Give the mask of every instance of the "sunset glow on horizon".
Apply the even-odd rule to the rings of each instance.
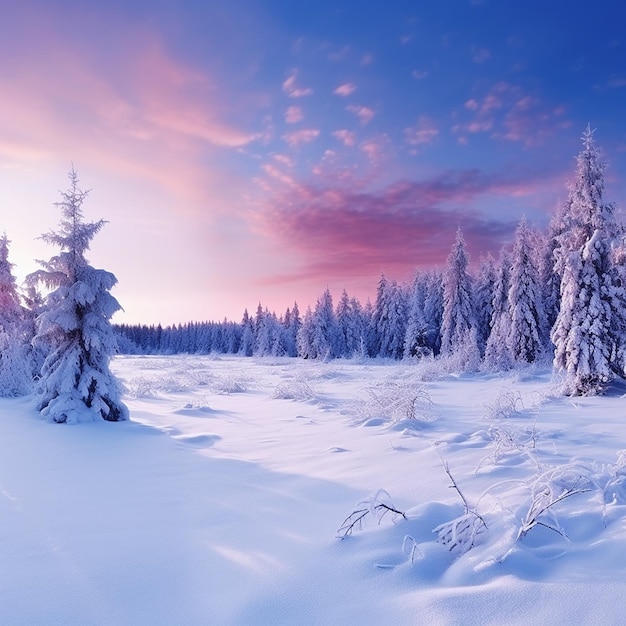
[[[606,199],[626,208],[626,41],[619,2],[586,3],[554,2],[499,3],[494,0],[458,0],[448,3],[318,1],[305,4],[278,1],[183,2],[11,2],[0,0],[0,229],[11,239],[10,257],[19,281],[55,252],[36,237],[58,225],[57,203],[73,163],[83,188],[92,190],[83,207],[86,220],[108,220],[87,256],[94,266],[112,271],[120,281],[113,292],[124,308],[114,322],[167,324],[197,320],[241,319],[244,308],[254,312],[259,302],[280,314],[296,300],[302,312],[328,286],[337,298],[343,288],[362,299],[374,297],[379,274],[408,281],[416,269],[444,265],[458,227],[462,228],[473,261],[511,241],[517,223],[524,213],[531,224],[544,228],[556,206],[566,198],[583,130],[590,124],[608,167]]]

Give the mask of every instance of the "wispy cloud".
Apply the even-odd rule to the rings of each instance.
[[[320,133],[320,129],[301,129],[303,130],[294,131],[283,135],[283,138],[290,147],[297,147],[303,144],[308,143],[316,139]]]
[[[344,46],[336,50],[331,51],[327,56],[328,60],[332,62],[337,62],[345,59],[349,54],[352,48],[348,45],[344,45]]]
[[[240,149],[259,139],[258,129],[251,131],[230,122],[217,97],[218,88],[213,76],[176,57],[156,33],[131,24],[117,24],[116,46],[101,56],[85,38],[67,37],[68,32],[82,25],[78,17],[53,15],[43,6],[40,12],[23,14],[19,35],[10,40],[4,32],[4,41],[16,51],[14,57],[0,57],[0,136],[5,137],[5,146],[19,146],[20,155],[14,151],[14,158],[22,158],[25,153],[44,155],[51,161],[76,159],[78,167],[98,167],[109,173],[147,182],[186,200],[191,207],[215,180],[201,165],[200,153],[210,154],[225,149]]]
[[[337,87],[333,92],[334,94],[346,97],[350,95],[356,91],[357,87],[352,83],[344,83]]]
[[[488,133],[492,138],[523,143],[526,147],[540,145],[556,132],[569,127],[570,123],[565,116],[565,109],[561,106],[547,108],[537,96],[525,93],[520,86],[504,82],[498,82],[490,88],[482,98],[471,98],[466,101],[463,108],[472,116],[462,123],[454,125],[452,129],[461,144],[465,145],[469,142],[468,136],[479,133]]]
[[[332,131],[332,135],[346,146],[351,147],[356,145],[356,133],[345,129],[341,129],[333,132]]]
[[[362,67],[366,67],[372,64],[374,60],[374,56],[370,53],[367,53],[362,56],[360,64]]]
[[[608,88],[621,88],[626,87],[626,77],[622,76],[614,76],[608,80],[606,84]]]
[[[361,124],[366,125],[372,120],[375,115],[375,111],[370,108],[365,106],[355,105],[347,105],[346,110],[352,113],[357,116],[361,123]]]
[[[434,178],[420,182],[398,182],[378,192],[357,192],[339,187],[317,188],[309,186],[271,198],[259,226],[302,255],[305,261],[303,270],[292,276],[293,280],[304,277],[320,279],[337,274],[345,276],[362,276],[375,274],[385,268],[405,274],[417,266],[442,264],[452,243],[457,225],[462,227],[471,252],[497,251],[513,232],[517,218],[511,220],[490,218],[476,211],[466,209],[468,203],[485,194],[509,194],[527,191],[537,182],[513,177],[486,175],[477,170],[447,171]]]
[[[287,79],[282,83],[282,91],[292,98],[299,98],[311,95],[313,92],[312,88],[307,87],[305,88],[297,86],[296,82],[298,75],[298,69],[293,69]]]
[[[419,146],[432,144],[439,134],[439,131],[432,120],[432,119],[426,116],[420,116],[416,125],[405,129],[404,134],[406,143],[412,146]]]
[[[428,72],[427,71],[414,69],[411,74],[413,78],[419,80],[427,77],[428,76]]]
[[[294,163],[292,158],[286,155],[282,154],[274,154],[273,157],[274,160],[289,168],[293,167]]]
[[[287,174],[282,171],[272,163],[266,163],[261,166],[263,171],[271,178],[278,181],[287,186],[298,190],[299,186],[293,177]]]
[[[286,109],[285,115],[285,121],[289,124],[293,124],[298,122],[304,119],[304,116],[301,108],[297,106],[291,106]]]

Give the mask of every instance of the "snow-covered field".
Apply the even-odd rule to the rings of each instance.
[[[125,384],[132,422],[61,425],[42,422],[30,399],[1,400],[0,511],[0,624],[529,624],[622,624],[626,607],[626,397],[617,384],[604,398],[558,398],[550,370],[528,370],[508,375],[437,376],[432,365],[342,361],[320,363],[291,359],[256,360],[233,357],[118,357],[112,367]]]

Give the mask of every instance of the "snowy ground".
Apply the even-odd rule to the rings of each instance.
[[[0,555],[0,624],[368,624],[387,623],[470,624],[623,624],[626,601],[626,391],[616,386],[603,398],[566,399],[555,396],[551,372],[533,370],[506,376],[434,376],[431,366],[351,362],[313,363],[300,360],[187,357],[121,357],[114,361],[114,370],[125,381],[131,423],[66,426],[42,422],[29,399],[0,400]],[[344,540],[336,538],[343,521],[356,509],[366,516]],[[404,512],[405,517],[386,514],[380,503]]]

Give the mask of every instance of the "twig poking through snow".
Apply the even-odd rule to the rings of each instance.
[[[400,516],[406,520],[406,515],[391,504],[389,495],[386,491],[381,489],[373,496],[356,504],[359,507],[364,504],[363,508],[358,508],[348,515],[337,531],[337,537],[343,539],[352,534],[355,528],[361,529],[364,518],[369,514],[377,519],[379,524],[388,513],[392,513],[393,519]],[[385,503],[381,499],[387,500]]]

